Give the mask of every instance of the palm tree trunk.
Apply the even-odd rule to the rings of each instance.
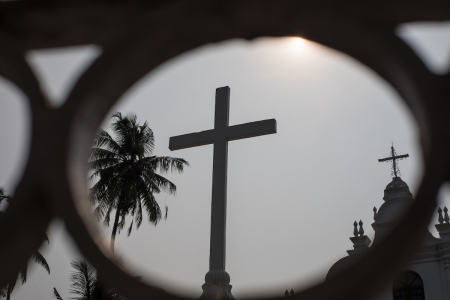
[[[115,219],[112,232],[110,244],[110,248],[112,253],[114,254],[114,247],[115,239],[117,231],[120,214],[120,205],[118,205],[118,207],[116,211]]]

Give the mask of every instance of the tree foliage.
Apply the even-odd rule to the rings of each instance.
[[[71,275],[70,279],[71,283],[70,293],[75,295],[69,299],[73,300],[125,300],[127,299],[116,292],[113,288],[105,287],[100,283],[98,279],[94,268],[84,261],[72,261],[71,265],[75,270]],[[63,300],[63,299],[54,287],[53,292],[54,298],[58,300]]]
[[[9,202],[11,199],[11,197],[5,194],[4,189],[5,188],[0,188],[0,206],[4,200],[5,202],[5,200]]]
[[[19,278],[22,284],[26,283],[27,279],[28,264],[26,264],[19,272],[14,279],[9,282],[5,287],[0,288],[0,296],[4,297],[8,300],[10,299],[12,291],[14,290],[16,283]],[[50,268],[46,260],[37,249],[32,255],[32,259],[34,262],[42,267],[50,274]],[[0,204],[5,200],[12,201],[12,197],[5,194],[4,189],[0,187]],[[42,238],[42,242],[47,241],[49,244],[49,239],[45,233]],[[0,217],[2,217],[1,212]]]
[[[147,213],[148,221],[155,226],[162,217],[161,209],[154,196],[162,191],[171,194],[176,194],[176,185],[156,172],[163,174],[172,171],[182,172],[184,167],[190,165],[184,159],[165,156],[157,156],[153,155],[155,143],[153,131],[149,127],[147,122],[140,125],[135,114],[130,114],[124,117],[118,112],[111,117],[115,120],[111,125],[115,138],[103,130],[99,130],[96,137],[88,166],[92,173],[90,180],[99,179],[91,189],[92,201],[96,207],[95,212],[99,218],[103,220],[105,226],[109,226],[112,212],[116,210],[111,238],[111,249],[114,250],[114,244],[115,236],[124,228],[126,216],[131,215],[132,220],[127,232],[128,236],[134,227],[139,228],[143,219],[143,211]]]

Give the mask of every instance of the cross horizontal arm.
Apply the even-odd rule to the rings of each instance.
[[[380,162],[388,161],[392,160],[392,157],[387,157],[389,158],[379,159],[377,160]]]
[[[211,144],[214,142],[214,130],[208,130],[200,132],[171,137],[169,141],[169,148],[171,151],[199,146]]]
[[[407,155],[402,155],[398,156],[390,157],[382,159],[377,160],[380,162],[382,162],[387,161],[395,159],[400,159],[409,157],[409,154],[405,154]]]
[[[228,127],[227,130],[227,140],[230,141],[248,138],[277,133],[276,123],[276,119],[269,119],[267,120],[247,123]]]

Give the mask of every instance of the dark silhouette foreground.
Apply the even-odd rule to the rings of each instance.
[[[6,298],[6,300],[11,300],[11,294],[15,287],[17,281],[20,276],[21,283],[24,284],[27,280],[27,275],[28,265],[25,265],[19,272],[14,279],[9,282],[5,287],[0,288],[0,296]],[[50,274],[50,269],[48,264],[46,260],[39,251],[35,250],[32,256],[32,260],[36,263],[41,266]],[[0,206],[5,199],[8,202],[12,201],[13,197],[6,195],[3,188],[0,188]],[[44,234],[43,238],[43,242],[47,241],[49,243],[48,237]],[[0,211],[0,219],[2,216],[3,211]]]

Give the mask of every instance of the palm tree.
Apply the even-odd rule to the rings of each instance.
[[[6,297],[6,300],[10,300],[12,291],[13,291],[17,281],[20,275],[21,283],[24,284],[27,279],[27,271],[28,265],[25,265],[19,272],[15,278],[4,287],[0,289],[0,296]],[[49,266],[47,262],[40,252],[36,250],[32,255],[34,262],[41,266],[50,274],[50,270]],[[6,195],[3,188],[0,188],[0,205],[5,198],[8,202],[12,200],[11,196]],[[45,233],[43,237],[43,242],[46,241],[49,243],[49,239]],[[2,217],[1,215],[0,213],[0,217]]]
[[[12,198],[10,196],[6,195],[3,188],[0,188],[0,206],[1,204],[4,200],[5,200],[9,202]],[[2,212],[1,210],[0,213]]]
[[[184,166],[190,165],[184,159],[165,156],[158,156],[152,155],[155,143],[153,131],[149,128],[146,121],[142,126],[137,121],[136,115],[132,114],[122,117],[121,113],[116,113],[111,117],[115,120],[110,126],[117,139],[112,138],[108,132],[100,130],[97,134],[92,151],[89,164],[89,170],[93,172],[89,180],[99,179],[91,190],[93,203],[97,206],[95,211],[99,219],[103,218],[105,226],[109,226],[111,212],[115,210],[114,222],[111,237],[111,251],[114,252],[114,244],[116,235],[125,225],[125,217],[131,214],[132,220],[128,230],[128,237],[132,230],[134,221],[137,229],[142,223],[143,208],[147,213],[150,224],[156,225],[161,218],[161,210],[155,199],[154,195],[164,191],[174,195],[177,187],[170,181],[155,172],[166,173],[172,171],[182,172]],[[167,206],[165,216],[167,218]]]
[[[84,261],[72,261],[71,264],[76,271],[72,273],[70,278],[72,282],[70,292],[76,295],[76,297],[70,299],[77,300],[125,300],[125,298],[117,293],[111,288],[103,288],[99,282],[95,272],[94,268]],[[63,300],[63,299],[55,288],[53,290],[53,296],[58,300]]]

